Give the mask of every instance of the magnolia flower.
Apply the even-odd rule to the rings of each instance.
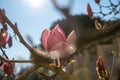
[[[0,45],[1,47],[5,47],[5,46],[7,43],[10,48],[12,45],[12,37],[8,35],[8,32],[3,28],[1,28],[0,31]]]
[[[13,63],[4,62],[0,68],[2,69],[0,70],[2,70],[6,73],[4,74],[11,75],[14,71],[15,64]]]
[[[4,45],[8,42],[9,38],[7,31],[3,29],[1,29],[0,34],[0,46],[6,46]]]
[[[57,24],[54,29],[50,30],[46,29],[42,32],[42,37],[41,41],[42,39],[42,44],[45,49],[47,50],[50,57],[51,58],[54,60],[54,64],[56,59],[57,61],[58,66],[62,65],[63,64],[59,64],[62,63],[60,59],[65,58],[69,56],[71,55],[69,54],[73,54],[76,50],[75,41],[76,41],[76,37],[74,29],[70,34],[69,34],[67,38],[66,37],[65,33],[64,33],[63,29],[60,28],[60,25]]]

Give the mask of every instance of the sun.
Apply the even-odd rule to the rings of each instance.
[[[44,2],[44,0],[27,0],[28,4],[32,7],[35,8],[39,8],[43,6]]]

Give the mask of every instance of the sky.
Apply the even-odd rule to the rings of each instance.
[[[25,40],[29,43],[26,37],[29,36],[31,37],[35,45],[37,45],[41,43],[40,40],[41,34],[44,29],[49,28],[54,21],[59,20],[65,17],[57,11],[56,10],[51,2],[51,0],[0,0],[0,8],[4,8],[6,12],[6,15],[12,22],[13,23],[17,22],[18,28]],[[14,58],[15,59],[29,59],[29,52],[20,42],[19,44],[19,39],[17,40],[16,41],[13,37],[13,45],[10,49],[6,49],[6,53],[8,54],[10,59]],[[81,3],[81,0],[75,0],[71,13],[72,15],[84,13],[86,12],[86,8],[87,0],[86,1]],[[67,0],[64,1],[66,2],[59,2],[61,6],[65,5],[67,4]],[[11,28],[10,27],[8,32],[13,36],[14,34]]]
[[[12,22],[13,23],[17,22],[18,28],[24,38],[27,43],[29,43],[26,37],[29,36],[31,37],[35,45],[37,45],[41,43],[40,39],[42,31],[47,28],[50,28],[51,24],[55,21],[64,18],[64,17],[60,12],[56,11],[56,10],[51,2],[51,0],[0,0],[0,8],[4,8],[6,12],[6,15]],[[11,60],[12,58],[16,59],[29,59],[29,55],[30,55],[29,51],[19,42],[19,38],[18,40],[13,39],[13,46],[10,48],[5,50]],[[87,14],[86,9],[87,3],[90,3],[92,7],[92,8],[97,9],[98,6],[96,5],[95,4],[94,0],[74,0],[73,6],[71,11],[71,15]],[[64,2],[61,0],[57,0],[61,6],[65,6],[69,0],[64,0]],[[9,33],[13,36],[14,34],[11,28],[9,28]],[[104,3],[106,3],[105,1]]]

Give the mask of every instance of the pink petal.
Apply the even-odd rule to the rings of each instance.
[[[67,41],[70,45],[71,44],[76,42],[76,35],[74,30],[68,35],[67,40]]]
[[[99,68],[103,70],[105,69],[104,63],[102,58],[103,57],[99,56],[97,62]]]
[[[1,32],[0,44],[2,46],[4,46],[8,41],[8,33],[7,32],[3,32],[2,34]]]
[[[76,50],[76,35],[74,30],[68,35],[67,40],[68,45],[69,44],[65,49],[66,52],[70,54],[73,54]]]
[[[43,39],[41,39],[43,47],[46,49],[48,49],[49,48],[47,43],[48,37],[50,33],[50,30],[46,29],[42,32],[41,38]]]
[[[60,26],[58,23],[52,31],[59,32],[62,36],[64,41],[66,41],[66,36],[64,31]]]
[[[9,74],[13,73],[14,65],[13,64],[11,65],[10,63],[6,62],[4,62],[2,66],[1,65],[1,69],[5,72],[5,74],[11,75]]]
[[[5,63],[3,69],[3,70],[6,74],[10,75],[12,71],[11,70],[10,64],[9,63]]]
[[[7,31],[4,37],[3,35],[3,42],[6,44],[8,41],[8,34]]]
[[[54,59],[63,58],[67,56],[65,49],[68,45],[68,43],[64,42],[60,42],[58,43],[52,47],[49,51],[49,54],[52,59]]]
[[[48,42],[49,50],[55,45],[58,43],[64,41],[62,42],[66,42],[66,37],[64,31],[58,26],[60,25],[56,25],[54,29],[50,32],[48,39]]]
[[[93,17],[93,13],[90,5],[88,2],[87,7],[87,12],[89,17]]]
[[[70,44],[65,48],[65,52],[69,54],[71,54],[75,53],[76,49],[76,46],[72,44],[70,46]]]
[[[8,42],[8,46],[11,47],[12,45],[12,37],[10,35]]]
[[[51,48],[50,51],[57,50],[64,50],[68,44],[65,42],[62,41],[58,43]]]

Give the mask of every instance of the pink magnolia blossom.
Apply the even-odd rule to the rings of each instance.
[[[9,64],[11,63],[5,62],[4,62],[0,68],[2,69],[0,70],[2,70],[6,73],[4,74],[11,75],[14,71],[15,64],[13,63]]]
[[[76,50],[75,43],[76,37],[74,29],[70,34],[69,34],[67,38],[66,37],[65,33],[62,28],[61,28],[59,24],[58,24],[51,30],[45,29],[42,33],[42,37],[41,41],[42,39],[42,44],[44,48],[48,51],[50,58],[52,58],[54,60],[54,64],[56,59],[57,60],[57,64],[60,66],[61,64],[59,63],[64,63],[60,61],[63,61],[59,59],[65,58],[69,56],[71,55],[69,54],[73,54]]]
[[[9,38],[7,31],[3,29],[1,29],[0,36],[0,46],[3,46],[8,42]]]

